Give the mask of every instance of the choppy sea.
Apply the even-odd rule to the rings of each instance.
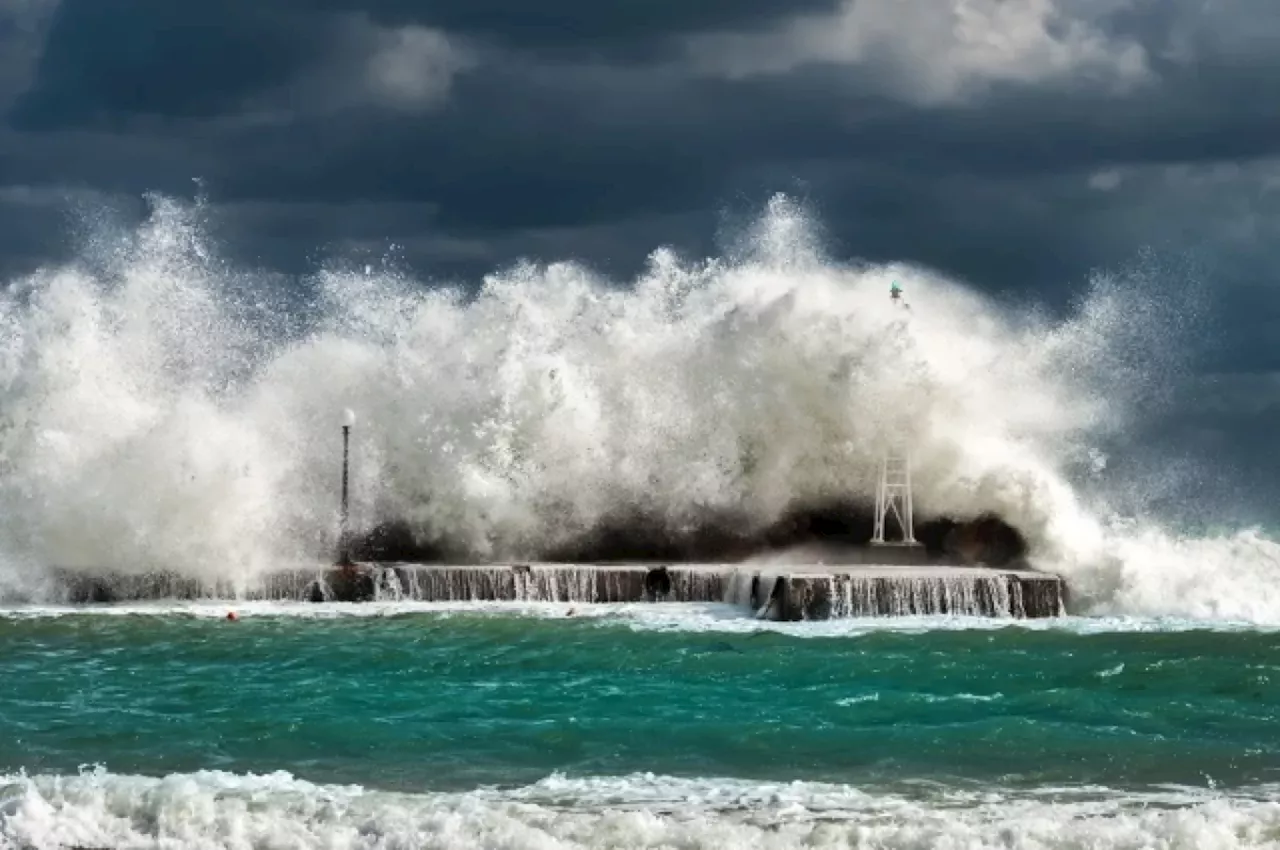
[[[0,847],[9,848],[1148,848],[1280,847],[1280,631],[1224,623],[1076,618],[1031,623],[942,619],[777,624],[750,620],[734,607],[710,605],[566,606],[238,605],[232,622],[225,604],[119,606],[101,609],[14,608],[0,616]]]

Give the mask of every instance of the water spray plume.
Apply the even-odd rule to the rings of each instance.
[[[1280,598],[1253,583],[1280,576],[1275,544],[1256,537],[1181,542],[1149,522],[1119,538],[1073,485],[1071,469],[1097,455],[1099,442],[1128,428],[1137,409],[1176,365],[1177,329],[1169,290],[1101,277],[1073,314],[1059,320],[1005,309],[966,286],[911,266],[847,268],[824,257],[802,208],[776,198],[731,259],[689,264],[660,249],[633,283],[618,289],[575,264],[523,265],[487,276],[474,294],[429,288],[377,271],[323,272],[285,308],[252,274],[229,271],[206,242],[192,209],[161,199],[124,247],[104,241],[76,264],[45,269],[0,291],[0,584],[37,586],[51,567],[143,572],[158,569],[245,581],[282,564],[330,562],[337,542],[334,411],[361,413],[352,437],[350,523],[358,531],[396,522],[419,545],[464,559],[533,558],[592,547],[604,531],[632,524],[646,534],[675,539],[713,525],[759,540],[795,511],[873,501],[879,445],[896,423],[910,422],[917,517],[997,515],[1027,537],[1032,565],[1065,573],[1088,609],[1280,620]],[[904,384],[880,355],[898,312],[883,289],[911,289],[916,309],[905,333],[919,381]]]

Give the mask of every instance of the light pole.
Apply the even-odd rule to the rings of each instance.
[[[350,555],[349,512],[349,449],[350,431],[355,419],[354,412],[346,410],[342,429],[343,441],[342,476],[340,520],[340,528],[337,564],[344,567],[348,567],[353,565]]]

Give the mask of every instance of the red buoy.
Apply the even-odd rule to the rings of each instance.
[[[238,621],[238,615],[233,611],[229,611],[225,618],[229,621]]]

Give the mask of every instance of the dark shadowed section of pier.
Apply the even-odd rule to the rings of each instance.
[[[848,548],[868,546],[872,535],[873,507],[859,502],[834,501],[794,508],[766,528],[755,528],[745,517],[727,512],[708,512],[696,522],[685,522],[676,530],[667,518],[638,512],[608,517],[574,541],[543,551],[521,554],[530,561],[549,563],[683,562],[688,563],[738,562],[759,555],[819,544]],[[1016,568],[1024,565],[1028,546],[1020,532],[997,516],[985,515],[965,522],[945,517],[916,519],[916,536],[929,563]],[[470,553],[446,541],[424,537],[405,522],[387,522],[356,536],[351,553],[359,561],[471,564]]]

